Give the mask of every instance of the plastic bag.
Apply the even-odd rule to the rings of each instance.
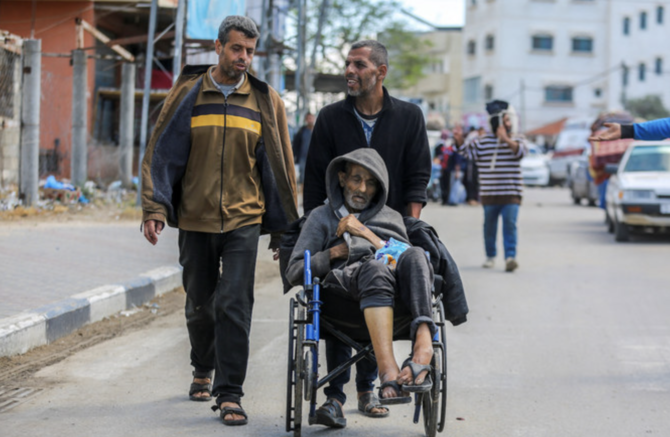
[[[455,177],[452,183],[449,195],[449,203],[456,205],[465,202],[467,195],[465,188],[461,180],[461,177]]]
[[[380,261],[391,269],[396,269],[397,261],[402,253],[408,249],[410,245],[396,240],[391,237],[385,244],[382,248],[378,249],[375,254],[375,259]]]

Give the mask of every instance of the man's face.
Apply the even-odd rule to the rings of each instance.
[[[223,46],[218,38],[215,43],[216,52],[219,56],[219,62],[218,67],[223,76],[227,79],[225,82],[231,84],[237,83],[244,72],[247,71],[251,64],[255,50],[257,38],[247,38],[242,31],[230,30],[228,37],[228,42]]]
[[[356,164],[350,164],[347,171],[338,173],[340,185],[343,189],[343,193],[346,205],[349,210],[355,212],[361,211],[368,207],[378,190],[379,184],[377,180],[368,170],[361,166]]]
[[[315,118],[313,114],[307,114],[305,118],[305,124],[310,127],[313,127],[315,122]]]
[[[384,65],[377,67],[370,59],[371,48],[367,47],[356,49],[350,51],[345,62],[345,77],[347,82],[348,94],[355,97],[364,97],[371,93],[384,78],[386,74],[387,67]]]

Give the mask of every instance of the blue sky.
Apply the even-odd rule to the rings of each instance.
[[[462,26],[464,22],[464,0],[400,0],[406,9],[419,17],[439,26]]]

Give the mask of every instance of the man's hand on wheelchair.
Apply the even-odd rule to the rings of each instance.
[[[340,259],[347,259],[349,254],[349,249],[346,243],[342,243],[329,249],[330,254],[330,258],[331,260]]]

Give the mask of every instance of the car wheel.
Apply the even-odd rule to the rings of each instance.
[[[588,206],[593,207],[597,206],[596,204],[596,200],[589,199],[588,202]]]
[[[577,197],[573,197],[573,199],[572,199],[574,204],[576,205],[580,205],[581,203],[581,198]]]
[[[630,237],[628,227],[624,224],[621,223],[614,219],[614,229],[615,241],[619,242],[623,242],[628,241]]]
[[[605,219],[607,227],[608,233],[613,233],[614,231],[614,224],[606,210],[606,215]]]

